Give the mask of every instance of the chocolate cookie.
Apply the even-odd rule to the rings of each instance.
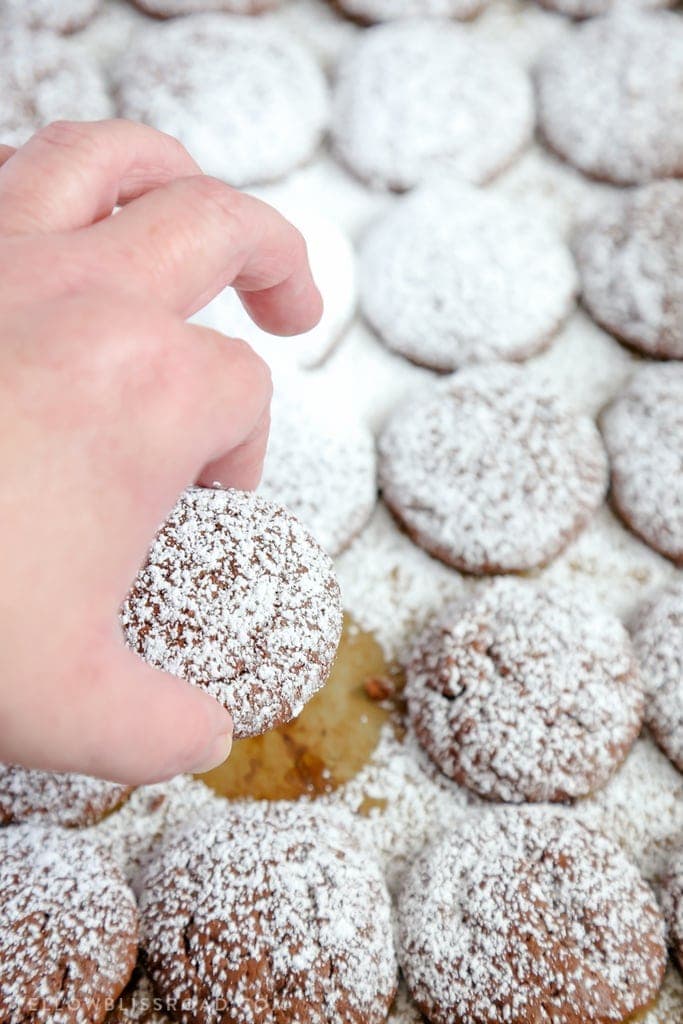
[[[537,75],[540,128],[549,146],[562,157],[590,176],[620,184],[638,184],[657,178],[683,176],[683,24],[673,12],[645,13],[630,12],[591,21],[565,34],[542,55]]]
[[[101,0],[60,0],[56,4],[54,0],[0,0],[0,21],[18,25],[23,25],[33,29],[45,29],[59,33],[68,34],[81,30],[90,22],[101,7]]]
[[[132,3],[145,13],[158,18],[166,18],[211,12],[224,12],[241,15],[254,15],[279,6],[279,0],[131,0]]]
[[[113,861],[94,843],[80,834],[28,824],[0,829],[0,962],[0,1019],[7,1024],[99,1024],[128,981],[137,957],[137,913],[134,897]]]
[[[465,822],[458,832],[427,848],[408,872],[399,900],[399,958],[408,986],[420,1009],[433,1024],[491,1024],[492,1020],[515,1024],[546,1021],[556,1024],[605,1024],[624,1021],[653,1001],[662,983],[666,962],[663,919],[652,892],[615,843],[570,819],[538,811],[523,813],[498,810]]]
[[[633,626],[633,641],[640,664],[643,683],[646,689],[645,719],[657,743],[679,770],[683,773],[683,585],[678,582],[659,592],[640,609]]]
[[[522,360],[546,347],[574,304],[578,280],[571,256],[561,238],[500,195],[461,184],[443,182],[425,186],[401,201],[369,231],[361,251],[361,307],[367,319],[389,347],[417,363],[446,373],[468,363],[499,359]]]
[[[501,580],[450,609],[419,636],[407,668],[406,692],[409,714],[419,739],[440,770],[484,798],[512,802],[564,801],[585,795],[605,784],[625,757],[640,730],[643,712],[643,695],[629,635],[619,621],[579,593],[555,587],[541,591],[519,581]]]
[[[143,880],[140,905],[143,951],[156,989],[181,1024],[269,1024],[276,1021],[304,1024],[384,1024],[397,984],[389,897],[380,871],[369,852],[360,848],[346,829],[347,817],[307,805],[247,803],[230,807],[223,816],[171,839],[149,867]]]
[[[603,500],[607,489],[607,460],[597,429],[589,418],[574,413],[540,383],[529,379],[522,369],[503,364],[492,364],[460,371],[407,397],[395,410],[381,434],[379,444],[380,487],[387,504],[417,544],[445,562],[463,571],[480,574],[523,571],[548,563],[581,531]]]
[[[286,507],[300,519],[326,551],[333,557],[341,553],[368,522],[377,501],[377,481],[375,444],[373,436],[363,424],[350,418],[341,422],[337,410],[330,416],[314,404],[293,397],[274,401],[269,444],[260,490],[264,496]]]
[[[339,9],[353,19],[363,24],[369,24],[409,17],[417,17],[422,16],[452,18],[463,20],[468,20],[476,16],[487,4],[489,0],[332,0]]]
[[[30,820],[68,827],[76,827],[94,824],[123,802],[130,791],[129,787],[74,773],[61,773],[41,771],[14,765],[0,764],[0,824]]]
[[[676,181],[658,182],[617,195],[576,232],[575,251],[581,276],[583,300],[594,319],[626,344],[648,355],[665,358],[683,358],[683,183]]]
[[[679,565],[683,565],[683,435],[683,364],[669,363],[643,366],[637,369],[627,387],[602,413],[601,426],[611,464],[611,495],[614,506],[626,524],[650,546]]]
[[[683,970],[683,850],[679,850],[672,859],[661,889],[662,900],[667,926],[669,941],[679,967]]]
[[[257,735],[294,718],[327,678],[341,634],[342,615],[339,590],[331,561],[306,530],[288,511],[253,494],[196,488],[184,493],[161,529],[123,607],[121,618],[127,643],[151,664],[204,688],[232,713],[235,738]]]
[[[534,123],[533,97],[527,74],[494,45],[476,40],[465,28],[437,19],[413,19],[375,27],[364,33],[339,66],[333,106],[333,143],[337,156],[355,173],[370,185],[401,191],[410,189],[438,170],[477,184],[485,183],[509,165],[530,140]]]
[[[100,69],[80,51],[73,50],[71,43],[49,32],[37,33],[18,26],[6,26],[0,33],[0,138],[3,144],[21,146],[39,129],[56,120],[98,120],[110,117],[113,112],[113,104]]]
[[[245,18],[206,14],[185,17],[141,32],[119,64],[117,75],[119,112],[122,116],[141,121],[178,137],[206,172],[237,186],[280,178],[309,159],[320,142],[328,117],[328,98],[324,75],[311,55],[292,36],[272,24]]]

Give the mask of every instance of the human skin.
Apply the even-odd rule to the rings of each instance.
[[[230,750],[232,726],[229,714],[203,691],[146,664],[123,644],[118,610],[159,526],[184,488],[196,482],[250,489],[258,483],[268,433],[271,386],[269,371],[247,344],[184,321],[229,283],[235,287],[255,322],[275,334],[297,334],[314,326],[323,311],[300,233],[270,207],[204,175],[178,141],[124,120],[88,124],[60,122],[43,129],[18,151],[0,146],[0,673],[0,760],[46,769],[87,772],[124,783],[141,784],[219,764]]]

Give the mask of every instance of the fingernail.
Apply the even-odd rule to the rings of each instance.
[[[195,774],[201,774],[219,766],[228,758],[232,748],[232,733],[225,733],[216,738],[200,762],[189,770]]]

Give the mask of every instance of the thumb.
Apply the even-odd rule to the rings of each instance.
[[[95,678],[78,680],[72,688],[72,700],[53,690],[56,707],[41,708],[22,728],[12,730],[16,756],[5,750],[0,751],[3,760],[49,770],[81,772],[128,785],[147,784],[163,780],[184,772],[202,772],[223,762],[230,752],[232,740],[232,720],[228,712],[205,692],[181,679],[153,668],[119,642],[98,661]]]

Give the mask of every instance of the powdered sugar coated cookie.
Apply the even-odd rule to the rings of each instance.
[[[129,787],[74,773],[60,773],[43,771],[12,765],[0,764],[0,824],[30,820],[69,827],[92,825],[123,802],[130,791]]]
[[[47,0],[3,0],[0,4],[0,21],[40,30],[44,29],[65,34],[75,32],[85,27],[93,18],[101,6],[101,0]]]
[[[280,0],[132,0],[142,11],[155,17],[166,18],[212,12],[222,12],[240,15],[251,15],[260,13],[278,6]]]

